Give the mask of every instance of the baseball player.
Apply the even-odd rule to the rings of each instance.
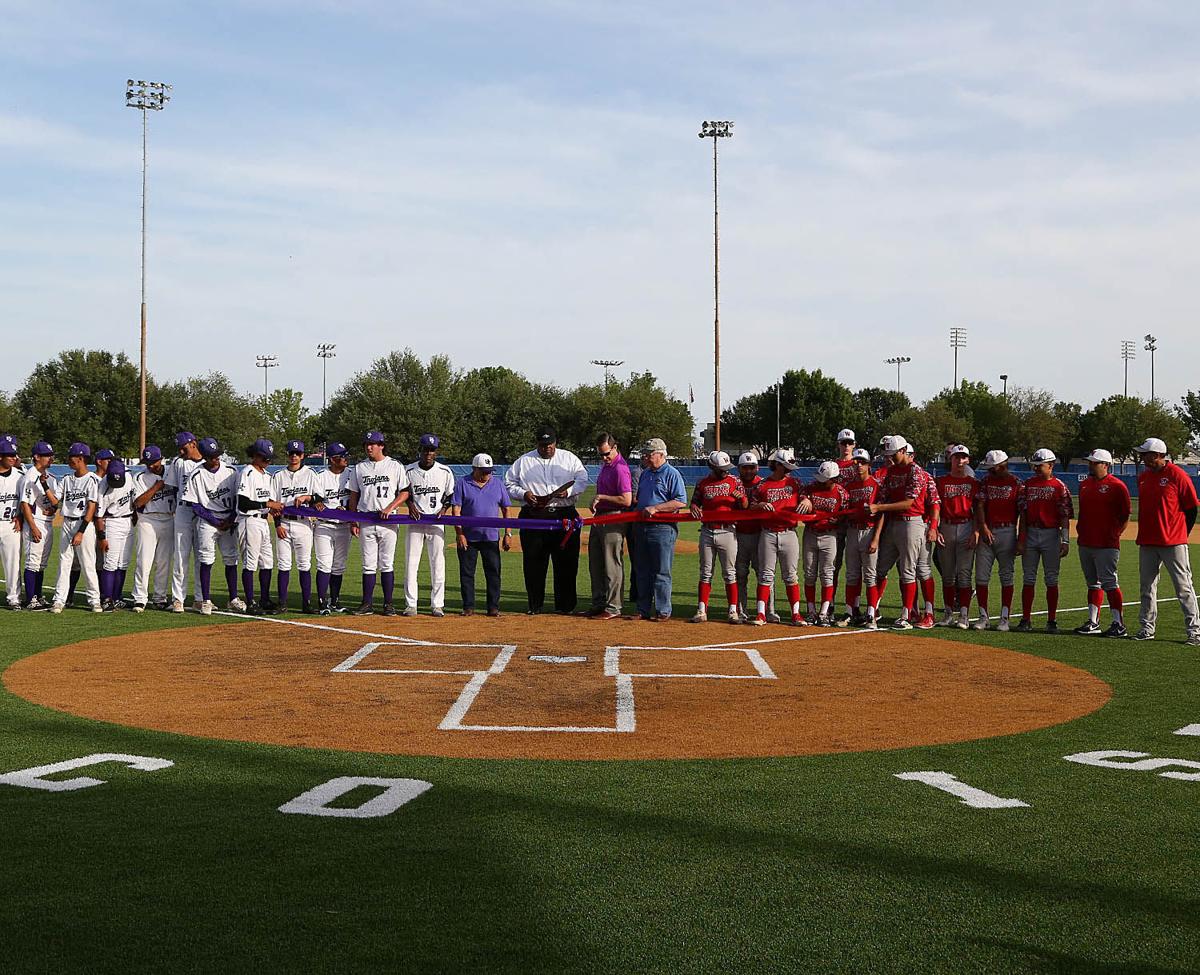
[[[948,449],[949,472],[935,480],[941,503],[939,530],[937,537],[939,567],[942,574],[945,615],[939,625],[952,626],[964,630],[968,628],[972,592],[971,587],[975,550],[979,541],[979,532],[976,523],[976,510],[980,488],[979,482],[967,473],[970,457],[968,447],[956,443]]]
[[[291,568],[294,562],[299,573],[303,613],[315,615],[316,609],[312,603],[311,559],[313,546],[314,519],[276,514],[276,543],[277,587],[280,611],[286,611]],[[287,466],[274,474],[274,499],[284,507],[306,505],[311,501],[315,488],[315,471],[310,467],[304,466],[305,446],[302,441],[292,440],[287,443]]]
[[[856,478],[856,467],[853,455],[857,445],[855,432],[849,428],[839,431],[837,438],[837,454],[835,461],[839,468],[838,481],[844,488],[848,482]],[[836,548],[834,568],[834,584],[836,589],[844,559],[844,555],[848,526],[843,518],[838,524],[836,531]]]
[[[351,525],[347,522],[318,519],[314,532],[318,604],[319,615],[344,612],[339,600],[351,540]],[[318,510],[344,510],[348,504],[351,472],[348,468],[348,450],[341,442],[329,442],[326,447],[327,468],[316,473],[313,503]]]
[[[34,445],[33,452],[34,467],[22,478],[21,512],[23,517],[22,544],[25,567],[24,581],[26,608],[32,610],[48,609],[50,604],[43,599],[44,574],[54,548],[53,520],[58,508],[59,481],[48,471],[54,459],[54,451],[50,444],[43,441]]]
[[[933,572],[933,558],[940,521],[941,511],[941,502],[935,479],[929,472],[921,469],[926,488],[924,520],[926,525],[923,543],[919,555],[916,571],[917,579],[924,610],[916,616],[915,628],[926,630],[935,627],[935,610],[936,588]],[[916,457],[912,444],[908,443],[905,448],[911,460]]]
[[[22,521],[21,503],[22,493],[22,475],[15,469],[17,454],[17,444],[13,435],[0,435],[0,563],[3,567],[5,579],[8,609],[17,610],[21,609],[21,575]]]
[[[274,613],[280,608],[270,600],[270,582],[275,560],[273,538],[268,516],[279,512],[283,506],[275,497],[275,481],[266,468],[274,455],[274,446],[270,440],[259,438],[249,449],[250,462],[242,467],[239,473],[237,492],[237,539],[242,568],[241,575],[247,614],[256,615]],[[255,572],[258,576],[261,601],[255,601]]]
[[[190,432],[184,431],[177,434],[175,440],[177,455],[166,468],[163,478],[165,485],[164,489],[175,502],[172,554],[172,612],[184,613],[184,601],[189,569],[194,558],[196,517],[190,504],[179,503],[183,492],[191,477],[200,465],[200,455],[196,437]],[[198,570],[193,577],[193,606],[201,601]]]
[[[106,466],[106,475],[101,479],[96,522],[96,534],[102,561],[99,571],[99,584],[102,610],[109,613],[120,607],[125,578],[133,548],[134,536],[133,523],[137,490],[121,459],[113,458]]]
[[[704,522],[701,527],[699,543],[700,569],[698,608],[690,622],[697,623],[706,622],[715,561],[719,559],[727,595],[729,623],[738,623],[741,619],[739,608],[739,591],[736,575],[738,549],[736,523]],[[733,465],[729,455],[723,451],[713,451],[708,456],[709,474],[698,482],[693,493],[690,510],[693,517],[700,518],[705,514],[745,509],[748,505],[748,497],[742,480],[730,473]]]
[[[137,515],[134,528],[137,554],[131,607],[134,613],[142,613],[148,604],[164,609],[169,599],[174,531],[176,496],[166,488],[164,459],[160,447],[150,444],[140,454],[145,469],[132,477],[136,494],[134,508]],[[153,597],[149,596],[153,584]]]
[[[805,525],[802,544],[805,598],[808,612],[803,621],[804,625],[833,626],[832,611],[835,589],[837,537],[849,506],[849,495],[840,482],[841,469],[836,461],[826,461],[818,466],[813,482],[803,487],[804,494],[811,504],[815,519]],[[819,580],[822,588],[820,606],[818,611],[816,597],[816,586]]]
[[[238,597],[237,542],[233,529],[237,505],[236,496],[238,477],[237,470],[221,461],[222,448],[214,438],[205,437],[196,445],[204,462],[192,473],[181,497],[181,503],[190,504],[196,516],[195,544],[199,566],[201,601],[198,610],[202,615],[211,615],[213,608],[211,597],[211,574],[219,548],[230,598],[228,607],[231,611],[244,612],[247,605]]]
[[[756,616],[751,625],[765,626],[767,603],[770,599],[777,563],[782,571],[793,625],[802,625],[804,618],[800,610],[799,562],[800,546],[795,524],[788,518],[763,520],[759,541],[759,571]],[[774,514],[806,513],[812,510],[812,505],[803,494],[803,487],[791,474],[797,466],[792,449],[780,447],[772,453],[769,459],[771,474],[756,487],[752,508]]]
[[[997,629],[1002,632],[1008,632],[1014,591],[1014,570],[1017,547],[1017,524],[1026,486],[1008,469],[1008,454],[999,449],[987,452],[979,467],[987,473],[981,482],[977,497],[976,524],[980,537],[975,556],[975,583],[979,614],[973,628],[986,631],[991,623],[988,612],[989,588],[993,565],[998,564],[1002,592],[1000,617]]]
[[[1074,515],[1072,499],[1067,486],[1052,474],[1057,459],[1050,449],[1043,448],[1034,452],[1031,460],[1035,475],[1025,482],[1024,500],[1018,528],[1017,551],[1023,560],[1022,618],[1017,627],[1020,632],[1032,631],[1031,618],[1039,561],[1044,571],[1047,601],[1047,616],[1046,633],[1058,633],[1056,616],[1059,597],[1058,579],[1061,559],[1067,555],[1069,547],[1069,524]]]
[[[848,506],[845,513],[847,525],[845,557],[846,575],[845,595],[847,614],[835,621],[837,626],[862,625],[869,629],[877,629],[874,609],[878,602],[875,592],[877,580],[876,573],[880,535],[886,516],[871,514],[867,507],[877,501],[881,483],[870,473],[871,457],[867,449],[857,448],[853,455],[857,477],[842,484],[848,494]],[[864,584],[868,593],[868,612],[864,615],[860,610],[860,598]]]
[[[99,477],[87,467],[92,452],[87,444],[76,442],[69,447],[68,462],[71,470],[59,483],[59,494],[55,496],[61,503],[62,521],[60,545],[59,576],[50,612],[57,614],[62,612],[68,598],[72,566],[79,560],[88,600],[93,612],[102,612],[96,566],[95,518],[99,496]]]
[[[1121,537],[1131,515],[1131,495],[1123,481],[1111,475],[1112,456],[1109,451],[1097,448],[1088,455],[1089,476],[1080,483],[1077,528],[1078,553],[1088,588],[1088,620],[1074,630],[1075,634],[1122,638],[1128,635],[1123,619],[1123,599],[1117,575]],[[1108,629],[1102,632],[1099,621],[1101,607],[1106,594],[1113,619]]]
[[[878,502],[866,506],[871,515],[885,514],[889,517],[881,537],[877,567],[877,582],[873,615],[878,618],[878,605],[884,591],[886,578],[892,567],[897,567],[901,583],[902,612],[892,625],[895,630],[911,630],[917,595],[917,569],[928,534],[925,518],[929,489],[925,473],[916,463],[903,436],[888,436],[883,445],[884,456],[892,461],[884,473]]]
[[[746,623],[751,623],[751,618],[747,612],[749,573],[753,569],[757,583],[761,583],[758,555],[761,527],[761,521],[738,521],[736,529],[737,552],[735,578],[739,596],[739,618]],[[756,489],[763,479],[760,474],[759,456],[753,451],[745,451],[738,458],[738,475],[749,501],[754,498]],[[779,623],[779,617],[774,610],[774,587],[767,603],[766,621],[770,623]]]
[[[391,515],[407,502],[409,496],[407,476],[403,466],[397,461],[385,455],[385,437],[381,431],[369,431],[364,438],[364,448],[368,457],[354,466],[348,483],[349,493],[347,504],[348,511],[371,514],[382,520]],[[352,534],[361,538],[363,585],[363,600],[354,615],[369,615],[374,612],[373,599],[377,573],[382,584],[384,602],[382,615],[393,616],[394,562],[398,533],[398,524],[366,522],[352,524]]]
[[[412,517],[422,519],[421,523],[409,525],[406,537],[405,616],[416,616],[418,612],[418,579],[422,549],[426,550],[430,571],[432,616],[444,617],[445,583],[445,526],[428,522],[424,519],[435,519],[448,510],[454,494],[455,479],[449,467],[437,461],[439,438],[430,432],[420,436],[418,460],[406,466],[409,489],[408,511]]]
[[[94,452],[93,459],[98,479],[102,484],[106,473],[108,465],[115,456],[114,452],[108,448],[101,448]],[[73,603],[77,584],[80,577],[81,567],[80,561],[76,560],[72,566],[66,602],[68,606]],[[103,556],[98,536],[96,542],[96,563],[99,568],[103,560]]]

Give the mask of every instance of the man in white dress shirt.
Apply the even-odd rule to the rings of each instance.
[[[509,468],[504,480],[510,496],[522,502],[519,519],[564,519],[577,517],[575,501],[588,487],[588,477],[585,467],[575,454],[557,447],[557,436],[553,429],[546,427],[538,431],[536,448],[518,458]],[[574,530],[568,537],[565,530],[520,530],[524,578],[528,601],[528,615],[536,615],[543,611],[547,570],[552,560],[554,569],[554,606],[556,613],[571,614],[577,603],[576,585],[580,547],[580,533]]]

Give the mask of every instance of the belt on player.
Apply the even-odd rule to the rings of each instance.
[[[1016,523],[1014,522],[988,522],[988,527],[993,530],[997,529],[1014,527]]]
[[[837,528],[818,528],[808,525],[805,530],[817,536],[828,536],[837,534]]]
[[[967,517],[969,518],[943,518],[942,521],[943,524],[955,525],[970,524],[974,519]]]
[[[901,515],[899,516],[889,516],[889,521],[910,522],[925,521],[925,515]]]
[[[256,511],[252,512],[240,512],[241,515],[246,518],[257,518],[264,519],[268,516],[266,511]]]
[[[707,523],[701,527],[710,531],[731,531],[736,530],[737,524],[735,523]]]
[[[103,516],[105,520],[118,519],[127,519],[133,516],[130,514],[112,514]]]
[[[1027,527],[1031,529],[1035,529],[1049,531],[1058,531],[1060,526],[1056,523],[1051,525],[1043,524],[1029,524]]]

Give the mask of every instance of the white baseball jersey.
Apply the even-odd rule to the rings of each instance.
[[[99,502],[99,477],[94,471],[87,471],[81,477],[71,473],[63,477],[59,484],[59,493],[64,521],[83,518],[86,513],[88,501]]]
[[[315,474],[313,468],[302,466],[295,471],[285,468],[278,470],[273,476],[273,499],[282,503],[285,507],[295,505],[297,498],[313,494],[315,489]]]
[[[315,472],[313,494],[322,499],[325,507],[332,509],[343,509],[347,506],[353,469],[348,467],[339,474],[335,474],[327,468]]]
[[[363,460],[351,469],[351,477],[348,482],[349,490],[359,495],[357,510],[364,512],[378,512],[387,507],[409,484],[404,467],[397,460],[387,457],[379,461]]]
[[[176,457],[166,465],[163,478],[166,485],[165,491],[170,497],[173,504],[177,505],[193,473],[202,466],[200,461]]]
[[[127,517],[133,514],[133,503],[137,496],[137,491],[132,478],[127,475],[124,484],[120,487],[111,486],[106,479],[100,484],[100,494],[98,502],[98,516],[103,517]]]
[[[180,499],[182,504],[198,503],[220,519],[232,516],[236,509],[235,495],[237,484],[238,472],[232,467],[222,463],[214,472],[203,465],[194,471],[189,479]]]
[[[147,514],[174,514],[177,502],[177,494],[164,484],[164,488],[160,489],[144,507],[141,511]],[[155,474],[152,470],[147,469],[133,476],[133,481],[137,497],[142,495],[160,481],[165,481],[165,476]],[[169,470],[164,467],[164,475]]]
[[[418,463],[409,464],[406,469],[411,494],[410,501],[422,515],[437,515],[451,499],[454,492],[454,475],[448,466],[436,461],[428,470],[422,469]]]
[[[273,499],[273,476],[266,471],[260,471],[252,465],[248,464],[240,469],[237,491],[237,496],[246,498],[253,502],[264,504],[268,501]],[[259,516],[249,512],[239,512],[238,517],[242,519]]]
[[[40,480],[41,476],[36,470],[31,470],[25,474],[22,480],[22,489],[21,500],[30,506],[38,522],[51,522],[58,507],[47,498],[47,488],[43,488]],[[48,490],[58,496],[59,490],[59,481],[47,470],[46,474]]]
[[[15,470],[0,473],[0,521],[10,521],[20,515],[20,503],[22,499],[22,475]]]

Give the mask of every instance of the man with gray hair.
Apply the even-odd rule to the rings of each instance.
[[[672,571],[674,550],[679,531],[675,523],[644,520],[637,523],[638,575],[638,607],[642,620],[663,621],[670,619],[672,608]],[[646,465],[639,479],[636,500],[638,510],[645,519],[682,510],[688,506],[685,486],[682,475],[668,462],[665,442],[660,438],[652,438],[644,445],[642,453]]]
[[[1134,640],[1154,640],[1157,618],[1157,585],[1160,568],[1166,567],[1184,614],[1188,646],[1200,647],[1200,613],[1193,584],[1188,547],[1189,534],[1196,521],[1198,501],[1195,488],[1190,478],[1176,465],[1169,460],[1165,443],[1159,438],[1149,438],[1136,449],[1146,467],[1139,479],[1139,514],[1137,543],[1139,547],[1141,602],[1140,628]]]

